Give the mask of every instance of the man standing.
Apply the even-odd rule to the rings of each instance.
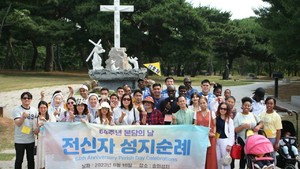
[[[252,110],[251,112],[256,115],[259,116],[260,114],[261,113],[266,111],[266,107],[264,101],[265,90],[262,88],[260,87],[256,89],[253,93],[254,94],[252,98]]]
[[[187,97],[187,90],[185,86],[184,85],[180,85],[178,88],[179,94],[179,96],[184,96],[185,100],[187,105],[190,105],[190,97]]]
[[[172,114],[177,112],[179,110],[179,106],[177,104],[176,95],[175,97],[176,90],[175,86],[171,85],[167,87],[168,97],[161,101],[160,105],[159,106],[159,110],[163,113],[164,117],[165,125],[170,125],[172,120]]]
[[[143,99],[144,99],[148,96],[151,96],[151,92],[149,88],[147,87],[146,86],[144,79],[139,79],[138,82],[138,86],[140,90],[141,90],[143,95]]]
[[[143,99],[143,95],[142,91],[138,89],[139,90],[134,91],[133,98],[133,104],[135,108],[140,112],[138,113],[141,113],[145,111],[144,108],[142,101]]]
[[[259,87],[252,93],[254,94],[252,98],[252,108],[251,112],[256,115],[259,116],[261,113],[266,111],[266,105],[264,99],[265,94],[265,90],[261,87]],[[289,110],[283,107],[277,105],[273,108],[279,112],[286,112],[291,115],[292,114],[292,110]]]
[[[122,98],[122,96],[123,96],[125,92],[123,87],[119,87],[118,86],[117,91],[118,98]]]
[[[198,91],[191,86],[192,83],[190,78],[186,77],[185,79],[184,77],[184,84],[186,88],[187,92],[186,94],[186,98],[191,99],[191,95],[196,92],[198,93]]]
[[[79,90],[81,97],[85,100],[89,99],[88,98],[89,92],[88,91],[88,87],[85,85],[81,85],[83,86],[80,86]]]
[[[167,98],[168,96],[168,91],[167,90],[168,86],[174,85],[174,78],[172,77],[167,77],[165,80],[166,89],[161,92],[161,97],[163,98]]]
[[[100,105],[102,102],[108,102],[110,105],[109,94],[109,89],[107,88],[103,88],[105,87],[101,88],[100,92],[100,96],[101,96],[99,101]]]
[[[210,86],[211,88],[210,81],[208,79],[204,79],[201,83],[201,87],[202,91],[200,93],[199,91],[199,96],[203,96],[207,98],[208,102],[208,105],[210,105],[210,102],[215,98],[217,97],[212,93],[210,91]],[[210,110],[210,107],[209,108]]]
[[[26,149],[26,153],[28,164],[28,169],[34,169],[34,152],[35,140],[33,130],[33,119],[37,117],[38,116],[38,112],[36,108],[30,106],[32,99],[32,94],[28,92],[25,92],[21,94],[21,99],[22,105],[19,106],[13,110],[13,115],[15,127],[14,138],[16,154],[15,167],[15,169],[21,169],[22,167],[23,160],[25,151]]]
[[[161,84],[157,83],[156,83],[152,85],[153,93],[153,97],[152,95],[154,102],[154,107],[158,109],[159,108],[159,104],[161,100],[162,96],[161,98]]]

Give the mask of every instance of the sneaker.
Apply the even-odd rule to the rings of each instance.
[[[254,166],[256,169],[261,169],[259,165],[255,163]]]
[[[268,165],[266,169],[274,169],[275,167],[275,165],[274,164],[270,164],[269,167]]]
[[[300,161],[300,156],[298,155],[296,155],[295,158],[299,163]]]
[[[262,169],[268,169],[268,166],[264,165]]]

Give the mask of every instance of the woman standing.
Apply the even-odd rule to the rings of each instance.
[[[230,116],[230,108],[228,104],[223,102],[219,104],[216,114],[216,127],[217,137],[216,135],[217,141],[216,147],[217,151],[217,155],[218,169],[222,169],[222,164],[221,159],[226,156],[230,152],[231,148],[234,143],[235,140],[234,135],[234,126],[233,121]],[[229,165],[225,166],[224,165],[224,169],[229,169],[232,167]]]
[[[211,111],[216,112],[218,107],[220,103],[225,101],[224,97],[222,95],[222,85],[218,83],[215,83],[213,87],[214,87],[213,92],[213,93],[215,97],[216,98],[212,99],[209,106],[210,110],[213,110]]]
[[[76,105],[74,105],[75,109],[74,107],[74,117],[73,122],[89,122],[90,118],[90,116],[86,102],[84,99],[77,99],[76,101]]]
[[[234,96],[230,96],[228,97],[227,97],[225,101],[228,105],[230,109],[230,116],[233,120],[234,119],[237,113],[237,111],[235,107],[236,100]]]
[[[188,108],[194,111],[195,112],[197,112],[201,110],[199,103],[200,96],[199,96],[197,92],[193,92],[195,93],[192,93],[190,100],[191,98],[190,106],[189,104]]]
[[[244,169],[245,168],[246,160],[244,157],[245,157],[244,149],[246,137],[246,130],[253,130],[253,132],[258,132],[262,127],[262,123],[259,118],[260,117],[255,116],[252,112],[250,112],[251,109],[252,99],[248,97],[244,97],[243,99],[242,97],[242,112],[237,114],[234,120],[235,131],[237,134],[238,139],[237,140],[239,144],[243,147],[242,149],[240,162],[239,167],[240,169]]]
[[[111,108],[108,102],[102,102],[100,107],[98,111],[98,116],[94,121],[94,123],[98,124],[107,125],[112,125],[110,126],[114,125],[113,119],[112,116]]]
[[[217,164],[216,145],[216,140],[215,136],[216,130],[215,123],[216,125],[215,115],[214,113],[208,110],[208,103],[207,98],[206,98],[203,96],[201,96],[199,101],[201,109],[201,111],[196,112],[194,117],[195,121],[194,123],[197,125],[205,126],[210,128],[209,137],[210,142],[211,146],[207,148],[206,161],[205,168],[208,169],[217,169]]]
[[[141,121],[141,125],[164,125],[164,119],[162,114],[159,110],[154,107],[154,100],[151,96],[147,96],[142,102],[144,107],[145,107],[145,111],[141,113],[140,112]]]
[[[189,124],[193,124],[193,119],[195,112],[187,107],[186,105],[186,101],[185,97],[181,95],[181,96],[178,97],[177,102],[177,103],[180,108],[176,113],[172,115],[172,124],[177,124],[181,125],[184,124],[188,125]]]
[[[69,97],[67,100],[66,104],[67,110],[63,113],[60,115],[60,121],[63,122],[71,122],[74,117],[74,106],[76,102],[76,99],[73,97]]]
[[[44,124],[50,120],[48,112],[48,103],[44,101],[40,101],[38,105],[38,109],[39,113],[38,117],[35,120],[34,118],[33,128],[34,132],[37,136],[37,146],[36,153],[37,157],[36,161],[36,165],[38,169],[41,169],[45,168],[45,156],[44,147],[43,140]]]
[[[267,97],[265,101],[267,111],[260,114],[260,119],[262,120],[263,124],[263,129],[265,133],[267,138],[272,142],[274,148],[274,152],[278,150],[278,144],[280,139],[282,126],[281,119],[280,115],[274,110],[275,105],[276,107],[276,102],[275,98],[271,97]]]
[[[53,122],[59,122],[60,120],[60,115],[64,113],[65,112],[63,100],[63,96],[61,92],[54,94],[51,100],[50,107],[49,105],[48,112],[50,117],[50,121]]]
[[[116,125],[139,125],[140,121],[139,111],[135,108],[134,109],[131,95],[127,94],[124,94],[121,99],[121,106],[114,109],[113,113],[114,121]]]
[[[90,118],[89,121],[93,122],[95,119],[96,117],[97,119],[97,113],[99,106],[99,98],[97,94],[96,93],[93,93],[89,94],[87,101],[87,105],[88,109],[90,116],[89,114]]]

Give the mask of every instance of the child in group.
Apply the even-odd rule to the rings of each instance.
[[[272,164],[270,160],[257,160],[254,165],[255,168],[258,169],[273,169],[275,167],[274,164]],[[257,154],[256,157],[259,158],[268,157],[264,154]]]
[[[114,125],[114,122],[113,121],[111,108],[108,102],[102,102],[99,109],[97,113],[98,113],[98,117],[94,120],[94,123],[106,125],[112,125],[110,126]]]
[[[291,149],[294,155],[296,160],[299,162],[300,162],[300,158],[298,152],[298,150],[295,145],[296,143],[296,138],[291,136],[291,133],[289,132],[287,132],[283,135],[286,137],[283,137],[283,138],[279,140],[279,144],[281,148],[282,147],[283,152],[289,160],[290,159],[292,158],[290,154],[289,153],[289,148]]]

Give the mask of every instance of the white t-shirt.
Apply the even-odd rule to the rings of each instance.
[[[266,106],[263,100],[262,100],[259,102],[258,102],[253,99],[252,98],[253,103],[252,101],[252,109],[251,111],[254,115],[259,116],[261,113],[266,112]]]
[[[14,141],[15,143],[19,143],[22,144],[27,143],[31,143],[35,142],[33,128],[33,122],[36,117],[37,119],[38,114],[38,110],[35,108],[30,106],[29,110],[22,107],[23,106],[19,106],[13,110],[13,116],[14,120],[22,117],[24,111],[29,113],[29,116],[24,120],[23,124],[19,127],[16,125],[15,124]]]
[[[247,115],[240,113],[242,112],[239,112],[234,119],[234,127],[236,128],[243,124],[250,124],[250,128],[252,129],[256,126],[258,125],[256,124],[260,122],[260,118],[252,113],[250,111]],[[246,136],[245,135],[246,129],[244,129],[238,133],[236,134],[240,137],[245,141],[246,140]]]
[[[113,110],[113,118],[116,125],[132,125],[135,119],[137,125],[138,124],[140,123],[139,111],[135,108],[133,108],[129,111],[125,109],[120,109],[122,108],[118,107]],[[121,117],[122,113],[122,112],[126,112],[126,116],[123,119],[122,123],[119,122],[119,118]],[[134,111],[135,113],[135,118],[134,115]]]

